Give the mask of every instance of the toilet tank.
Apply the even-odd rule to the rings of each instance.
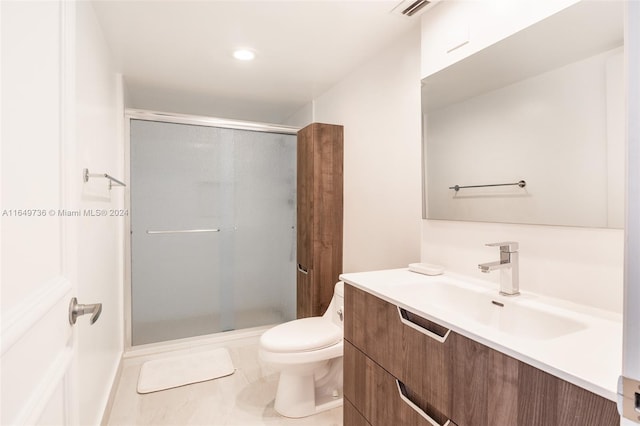
[[[342,328],[343,327],[344,311],[344,284],[341,280],[335,284],[333,297],[327,310],[324,314],[323,317],[330,320]]]

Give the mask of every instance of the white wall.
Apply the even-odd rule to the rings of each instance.
[[[313,121],[314,101],[313,101],[306,104],[285,120],[283,124],[291,126],[304,127]]]
[[[441,264],[448,270],[499,283],[499,273],[482,274],[478,269],[477,264],[500,259],[496,247],[484,247],[486,243],[505,241],[517,241],[520,245],[520,290],[536,292],[616,312],[622,312],[622,298],[623,230],[533,225],[440,221],[424,220],[423,225],[422,261]]]
[[[280,108],[274,108],[274,104],[268,100],[242,99],[233,95],[224,96],[220,95],[213,97],[209,94],[170,87],[160,87],[155,84],[134,79],[130,77],[126,77],[129,87],[134,88],[129,95],[126,104],[127,108],[194,115],[269,123],[279,123],[283,121],[283,115]],[[251,78],[259,79],[259,77],[252,76]]]
[[[421,185],[420,112],[420,28],[416,26],[392,44],[385,47],[371,59],[353,71],[338,84],[317,98],[311,107],[307,106],[289,120],[291,124],[304,125],[304,116],[313,121],[344,125],[344,272],[403,267],[419,260],[420,248]]]
[[[96,217],[86,216],[80,218],[78,241],[79,246],[78,291],[78,303],[103,303],[103,310],[100,318],[93,326],[84,318],[78,322],[78,369],[80,408],[80,424],[100,424],[123,349],[123,244],[124,230],[122,217]],[[77,2],[76,53],[77,171],[88,168],[91,173],[107,173],[122,180],[124,173],[123,150],[123,97],[122,79],[116,72],[111,60],[109,50],[91,4],[87,2]],[[123,208],[124,189],[119,187],[109,190],[105,178],[93,178],[83,185],[79,203],[81,209],[108,210]]]

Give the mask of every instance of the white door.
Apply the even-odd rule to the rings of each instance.
[[[63,1],[0,1],[1,32],[1,136],[1,288],[1,409],[0,424],[77,424],[77,409],[74,370],[76,347],[75,331],[68,322],[68,303],[76,291],[75,277],[77,256],[75,222],[65,217],[65,213],[74,210],[73,201],[82,182],[81,171],[74,168],[74,91],[73,87],[75,4]]]

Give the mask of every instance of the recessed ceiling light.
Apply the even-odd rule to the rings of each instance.
[[[239,60],[248,61],[255,59],[255,54],[253,51],[245,49],[238,49],[233,52],[234,59],[235,58]]]

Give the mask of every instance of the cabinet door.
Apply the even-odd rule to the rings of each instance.
[[[451,343],[446,337],[448,330],[434,323],[422,318],[350,285],[345,285],[345,310],[347,314],[344,325],[345,339],[365,353],[373,360],[402,382],[414,393],[416,398],[432,413],[438,412],[445,416],[451,416],[451,399],[450,376],[452,371],[450,363]]]
[[[298,131],[297,140],[297,258],[297,319],[314,316],[313,308],[314,303],[311,273],[313,266],[313,234],[313,202],[313,134],[311,126]]]
[[[576,386],[458,334],[452,334],[450,338],[452,343],[453,363],[452,400],[452,418],[460,426],[612,426],[620,424],[615,403]]]
[[[453,372],[452,387],[453,393],[451,417],[461,426],[517,426],[518,410],[518,361],[458,334],[453,333],[450,337],[452,345],[453,361]]]
[[[430,408],[419,400],[418,395],[355,347],[348,342],[345,342],[344,353],[344,396],[364,417],[372,426],[428,426],[441,425],[456,426],[450,421],[437,412],[430,412]]]
[[[615,402],[606,399],[551,375],[531,366],[520,362],[518,373],[519,392],[518,405],[518,426],[544,426],[552,424],[566,426],[616,426],[620,424],[620,419]]]
[[[298,132],[297,137],[297,250],[297,261],[299,265],[306,269],[313,269],[313,247],[312,243],[313,239],[313,184],[314,167],[313,154],[313,131],[311,126],[308,126]]]
[[[326,311],[333,296],[334,286],[342,272],[343,242],[343,130],[342,126],[319,123],[312,124],[313,134],[313,219],[312,249],[313,257],[310,268],[314,269],[314,286],[316,297],[314,309],[314,315],[321,315]]]
[[[422,78],[433,74],[542,20],[579,1],[577,0],[527,1],[477,0],[473,1],[444,1],[423,15],[421,21],[422,34],[421,57],[422,62],[421,73]]]

